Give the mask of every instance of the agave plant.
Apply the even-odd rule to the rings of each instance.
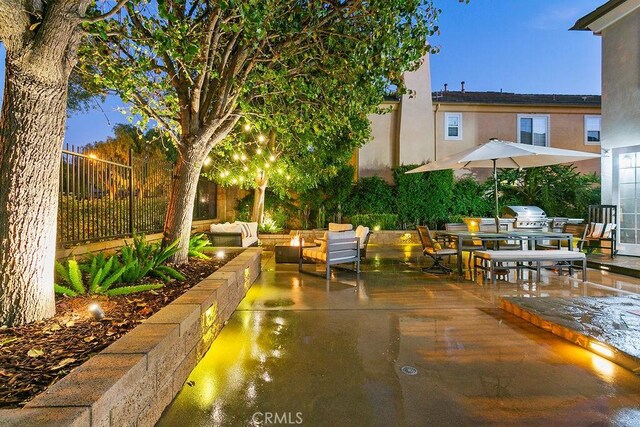
[[[161,288],[163,284],[148,284],[134,285],[147,275],[153,275],[167,282],[173,279],[182,281],[186,278],[178,271],[164,264],[177,250],[177,241],[163,249],[159,244],[147,242],[144,236],[134,236],[133,245],[123,247],[119,254],[107,258],[102,252],[90,258],[87,262],[80,264],[74,258],[68,259],[65,264],[57,262],[55,267],[58,282],[55,286],[55,292],[69,296],[76,296],[86,294],[101,294],[109,296],[123,295]],[[128,286],[120,286],[124,283],[133,285]],[[203,248],[198,243],[197,248]]]
[[[99,294],[111,296],[140,292],[160,288],[164,284],[147,284],[125,287],[114,287],[121,282],[121,279],[128,267],[119,265],[117,256],[112,256],[107,260],[103,253],[92,258],[90,263],[85,264],[82,266],[73,258],[67,260],[65,264],[57,262],[55,266],[57,279],[64,284],[56,283],[54,286],[55,292],[61,294],[69,296],[76,296],[86,294]]]
[[[171,256],[177,252],[178,240],[164,248],[159,243],[148,243],[143,235],[141,236],[135,236],[133,240],[133,246],[126,246],[121,249],[120,257],[123,265],[128,265],[129,267],[123,274],[123,282],[130,283],[135,282],[148,275],[153,275],[160,278],[166,282],[175,279],[182,281],[186,279],[180,272],[164,264]]]
[[[212,246],[210,241],[203,233],[199,233],[201,234],[196,234],[191,237],[189,243],[189,250],[188,255],[191,257],[195,257],[206,260],[210,260],[210,257],[201,251],[205,248]]]

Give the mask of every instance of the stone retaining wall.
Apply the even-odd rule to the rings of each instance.
[[[153,426],[181,388],[189,374],[204,355],[224,325],[261,271],[261,248],[249,248],[211,275],[101,352],[87,361],[30,402],[22,409],[0,410],[0,426]]]

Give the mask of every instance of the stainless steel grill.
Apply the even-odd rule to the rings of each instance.
[[[541,208],[534,206],[505,206],[502,210],[502,216],[508,218],[514,218],[515,221],[512,227],[522,229],[537,229],[539,230],[546,229],[548,225],[548,219],[545,212]]]

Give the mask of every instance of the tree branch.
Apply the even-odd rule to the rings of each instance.
[[[93,17],[87,17],[82,20],[83,23],[94,23],[105,20],[111,17],[117,13],[129,0],[120,0],[110,11],[104,14]]]

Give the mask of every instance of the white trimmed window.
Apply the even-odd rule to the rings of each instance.
[[[585,145],[599,145],[601,141],[601,116],[585,115],[584,117],[585,139]]]
[[[462,140],[462,113],[445,113],[444,117],[445,121],[445,140]]]
[[[518,124],[517,122],[518,143],[539,146],[549,146],[549,115],[524,115],[520,114],[517,116]]]

